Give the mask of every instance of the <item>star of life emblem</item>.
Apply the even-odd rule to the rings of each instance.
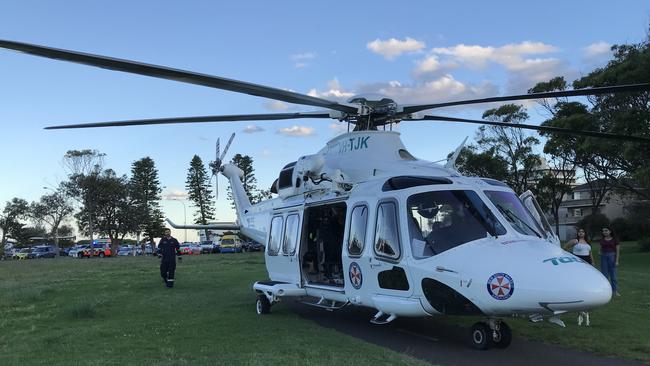
[[[352,262],[350,265],[349,270],[349,275],[350,281],[352,285],[355,289],[360,289],[362,285],[363,279],[361,270],[359,266],[356,262]]]
[[[498,300],[506,300],[513,294],[514,290],[514,281],[508,274],[504,273],[495,273],[488,279],[487,284],[487,289],[492,297]]]

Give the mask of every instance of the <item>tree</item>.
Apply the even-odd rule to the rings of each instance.
[[[188,192],[188,197],[190,201],[192,201],[197,210],[195,214],[195,223],[204,225],[208,223],[209,220],[214,220],[214,209],[212,204],[214,199],[210,186],[209,176],[208,175],[205,167],[200,157],[195,154],[190,163],[190,167],[188,171],[186,182],[186,188]],[[206,238],[209,238],[208,230],[206,228],[205,233]]]
[[[18,242],[22,244],[26,244],[30,245],[30,238],[37,237],[47,237],[47,231],[44,227],[39,225],[34,226],[26,226],[22,227],[15,238]]]
[[[86,234],[90,236],[91,242],[95,231],[94,224],[94,217],[99,193],[97,189],[98,178],[103,169],[103,160],[106,155],[96,150],[84,149],[86,150],[70,150],[65,153],[63,160],[63,165],[67,168],[69,180],[62,185],[65,192],[70,196],[78,200],[83,206],[83,210],[87,216],[85,219],[86,225]]]
[[[94,219],[94,229],[102,235],[108,236],[111,241],[111,249],[116,254],[120,241],[128,234],[134,234],[139,232],[139,228],[138,221],[133,219],[135,213],[135,209],[129,193],[130,193],[127,176],[117,176],[113,170],[107,169],[97,176],[95,182],[96,193],[97,191]],[[87,231],[89,230],[87,218],[91,216],[84,210],[88,209],[85,207],[76,215],[81,229]]]
[[[154,237],[161,237],[164,229],[163,220],[163,214],[160,208],[161,193],[162,191],[158,177],[158,173],[153,160],[149,156],[136,161],[132,164],[130,184],[129,184],[132,207],[135,212],[134,219],[138,221],[138,226],[152,244]]]
[[[559,212],[560,206],[566,195],[570,193],[572,189],[572,183],[575,178],[575,170],[571,168],[567,169],[555,164],[550,166],[550,171],[544,174],[541,179],[537,182],[535,193],[538,202],[542,208],[549,209],[553,216],[554,220],[556,234],[559,234]]]
[[[240,168],[244,172],[242,182],[245,191],[251,203],[254,204],[264,200],[272,198],[272,195],[270,189],[266,190],[261,190],[257,188],[257,180],[255,176],[253,165],[253,159],[247,155],[236,154],[232,159],[230,163]],[[228,192],[227,196],[229,201],[231,202],[231,207],[234,207],[234,202],[230,186],[228,186]]]
[[[556,233],[559,235],[559,213],[560,205],[564,199],[565,195],[570,193],[576,178],[576,171],[577,165],[575,150],[568,146],[557,146],[547,140],[543,150],[548,155],[546,160],[550,169],[540,178],[534,191],[538,201],[542,207],[548,209],[553,215]],[[547,82],[541,82],[537,84],[532,88],[528,90],[528,93],[535,93],[557,91],[563,91],[567,89],[567,83],[563,77],[556,77]],[[552,119],[557,117],[560,110],[569,105],[566,98],[554,98],[554,103],[545,98],[538,103],[548,112]]]
[[[42,196],[39,202],[32,202],[29,209],[29,214],[38,224],[46,224],[50,227],[49,236],[53,238],[57,253],[58,253],[59,243],[59,229],[63,221],[73,213],[73,207],[68,196],[61,190],[57,190],[51,194]]]
[[[533,147],[539,143],[538,139],[528,135],[521,129],[496,126],[483,126],[479,128],[477,143],[482,150],[489,153],[481,158],[485,159],[490,156],[497,156],[506,162],[507,170],[505,181],[518,195],[524,192],[532,186],[535,178],[535,172],[540,163],[540,157],[533,152]],[[528,120],[528,115],[522,105],[507,104],[496,108],[485,111],[483,115],[484,119],[515,124]]]
[[[481,177],[495,179],[501,181],[507,180],[508,176],[508,164],[502,157],[497,154],[495,148],[490,148],[481,152],[477,152],[477,146],[471,145],[462,149],[456,162],[459,172],[464,175]]]
[[[5,206],[0,217],[0,228],[2,231],[2,238],[0,242],[0,253],[4,254],[4,247],[8,237],[12,237],[17,240],[20,236],[20,233],[24,225],[20,221],[25,219],[29,210],[29,206],[26,200],[19,198],[14,198],[10,201],[6,202]]]
[[[634,193],[644,200],[650,199],[650,146],[635,142],[601,139],[577,136],[563,136],[550,134],[547,144],[570,154],[585,172],[586,179],[599,183],[598,187],[603,188],[601,182],[605,181],[610,187],[615,186]],[[606,94],[588,97],[589,105],[575,102],[571,103],[560,103],[555,116],[544,124],[551,126],[581,129],[642,136],[650,136],[650,92]],[[574,89],[650,82],[650,38],[638,44],[613,46],[614,58],[606,65],[573,82]]]

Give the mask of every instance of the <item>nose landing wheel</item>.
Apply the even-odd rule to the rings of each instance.
[[[479,350],[486,350],[491,347],[502,348],[506,348],[510,345],[512,338],[511,329],[506,323],[499,320],[490,319],[488,322],[478,322],[473,325],[471,331],[471,343],[473,347]]]

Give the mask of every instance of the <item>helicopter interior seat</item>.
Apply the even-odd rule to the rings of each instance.
[[[411,247],[412,253],[415,258],[423,258],[433,256],[435,253],[431,245],[426,240],[422,234],[421,228],[414,216],[409,216],[409,230],[411,238]]]

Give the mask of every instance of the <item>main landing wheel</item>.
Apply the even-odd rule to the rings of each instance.
[[[512,336],[510,327],[504,322],[500,322],[499,330],[496,331],[496,335],[493,340],[495,347],[500,348],[507,348],[510,344],[512,340]]]
[[[258,315],[261,315],[270,313],[271,304],[265,295],[259,295],[257,296],[256,307],[256,311]]]
[[[482,322],[477,322],[472,326],[471,333],[471,343],[473,347],[479,350],[487,350],[490,346],[492,342],[492,331],[486,323]]]

